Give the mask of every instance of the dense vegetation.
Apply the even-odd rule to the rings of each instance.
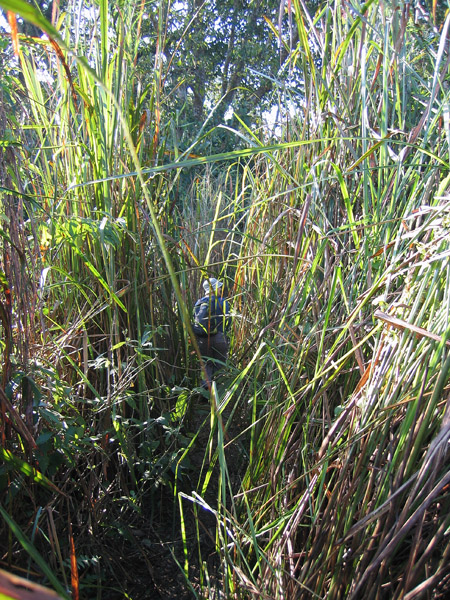
[[[64,598],[267,598],[388,599],[445,598],[449,590],[450,472],[448,465],[450,376],[449,17],[443,4],[320,2],[147,2],[70,0],[34,8],[21,0],[0,0],[13,32],[0,38],[3,73],[0,83],[0,173],[1,219],[0,298],[1,362],[0,567],[52,587]],[[224,279],[234,311],[230,361],[208,394],[200,387],[201,367],[190,325],[191,308],[206,274]],[[262,126],[262,111],[278,105],[278,123],[270,130]]]

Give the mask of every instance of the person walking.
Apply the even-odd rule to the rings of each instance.
[[[205,361],[205,367],[207,380],[202,382],[203,387],[210,388],[215,374],[223,365],[227,358],[229,347],[229,341],[226,334],[231,324],[231,320],[229,303],[224,296],[224,289],[223,282],[213,278],[208,278],[202,284],[204,295],[194,304],[194,317],[193,328],[201,354]]]

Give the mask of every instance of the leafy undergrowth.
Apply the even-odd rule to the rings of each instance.
[[[0,468],[1,566],[52,586],[63,598],[139,598],[384,599],[445,598],[449,591],[450,474],[448,469],[450,344],[450,244],[448,69],[450,16],[438,25],[413,17],[408,4],[381,5],[371,0],[357,9],[337,2],[323,4],[314,15],[297,0],[286,5],[287,61],[276,84],[287,126],[274,139],[240,119],[237,151],[201,157],[169,147],[178,121],[163,109],[171,93],[164,89],[164,13],[160,6],[154,78],[144,90],[134,81],[143,6],[126,3],[117,11],[101,2],[98,15],[100,44],[93,37],[79,56],[66,48],[80,24],[70,10],[60,17],[59,31],[18,2],[22,16],[41,26],[54,42],[22,38],[17,67],[20,73],[2,83],[7,102],[0,104],[0,132],[7,151],[0,156],[5,229],[1,231],[1,408],[2,464]],[[223,278],[233,309],[230,358],[209,395],[200,389],[201,367],[189,315],[204,276]],[[54,76],[51,85],[38,74],[41,64]],[[300,69],[301,91],[287,84]],[[297,116],[286,115],[300,93]],[[181,186],[181,174],[192,174],[190,187]],[[207,121],[200,126],[199,137],[207,135]],[[19,120],[13,110],[23,103]]]

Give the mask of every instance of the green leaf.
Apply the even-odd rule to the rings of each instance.
[[[0,504],[0,513],[10,529],[27,553],[32,559],[48,579],[55,590],[63,598],[69,600],[70,596],[59,581],[57,577],[47,564],[31,542],[12,518]]]
[[[10,451],[4,448],[0,448],[0,456],[4,462],[21,472],[23,475],[31,477],[35,482],[53,491],[61,492],[56,486],[46,477],[28,463],[19,458],[14,456]]]
[[[6,11],[10,11],[21,16],[23,18],[40,28],[54,39],[61,40],[59,33],[45,18],[40,11],[22,0],[0,0],[0,6]]]

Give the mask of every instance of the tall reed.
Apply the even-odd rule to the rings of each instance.
[[[77,581],[76,558],[84,577],[84,591],[101,597],[105,583],[119,588],[126,573],[112,554],[108,540],[129,537],[154,578],[146,548],[137,542],[129,525],[151,497],[150,523],[163,508],[157,501],[162,486],[172,491],[183,555],[173,555],[197,597],[337,598],[414,598],[432,591],[445,595],[448,551],[447,399],[449,366],[448,212],[447,18],[439,32],[429,25],[430,45],[424,45],[408,5],[369,2],[357,9],[340,2],[326,3],[314,15],[298,0],[287,3],[288,20],[300,35],[286,69],[299,75],[304,97],[278,139],[262,141],[243,124],[239,133],[249,146],[232,153],[167,161],[170,127],[163,113],[164,2],[159,3],[154,72],[147,87],[140,85],[134,66],[145,5],[88,4],[73,0],[51,26],[24,3],[0,0],[0,5],[40,24],[55,42],[21,40],[20,69],[16,90],[26,101],[6,187],[9,217],[26,236],[2,236],[3,250],[16,258],[14,271],[4,258],[3,302],[12,289],[14,308],[1,322],[15,350],[3,349],[5,412],[14,427],[5,430],[2,508],[9,561],[20,545],[55,586]],[[233,303],[232,359],[213,387],[206,413],[199,406],[199,368],[188,324],[189,307],[204,275],[224,277]],[[196,167],[198,175],[182,203],[173,200],[180,173]],[[111,560],[107,575],[96,561],[97,553]],[[16,299],[18,289],[28,290],[27,308]],[[280,74],[279,93],[294,94]],[[202,524],[213,539],[213,558],[203,533]],[[18,353],[22,332],[31,352]],[[53,79],[47,83],[38,75],[43,65]],[[61,549],[63,536],[74,544]]]
[[[233,401],[247,412],[248,462],[239,488],[228,498],[218,496],[216,549],[222,559],[222,587],[228,597],[298,598],[421,597],[432,590],[436,597],[446,597],[448,475],[445,460],[448,437],[447,408],[449,366],[448,277],[448,141],[445,129],[448,96],[442,84],[447,74],[448,18],[434,41],[435,54],[421,45],[414,16],[406,5],[366,3],[359,12],[340,3],[327,4],[314,16],[295,0],[290,10],[301,39],[291,58],[293,67],[301,64],[306,98],[299,120],[290,120],[288,135],[300,144],[261,156],[253,176],[250,199],[246,208],[235,280],[239,316],[234,329],[235,356],[241,357],[243,369],[218,402],[218,411],[226,411]],[[235,462],[220,470],[221,489],[227,488]],[[321,67],[314,61],[311,45],[321,57]],[[202,505],[197,496],[190,501]]]
[[[185,270],[185,262],[176,242],[167,241],[171,232],[166,210],[170,203],[169,179],[161,174],[145,180],[140,162],[157,163],[164,154],[165,123],[160,119],[162,44],[153,76],[145,86],[137,77],[136,62],[145,3],[125,3],[122,7],[74,0],[67,3],[63,12],[54,11],[52,25],[25,2],[1,2],[1,7],[16,12],[44,30],[50,40],[19,37],[17,76],[12,84],[15,93],[25,101],[18,121],[5,114],[15,134],[3,185],[5,209],[16,237],[3,235],[2,289],[6,298],[13,297],[1,326],[10,343],[2,352],[4,375],[2,390],[2,434],[5,445],[2,472],[2,506],[8,516],[1,527],[8,541],[2,552],[9,566],[19,547],[45,565],[48,559],[56,581],[60,575],[65,582],[77,580],[75,551],[85,553],[85,594],[96,576],[97,597],[101,597],[103,570],[92,554],[95,544],[85,544],[86,534],[102,546],[101,554],[107,552],[103,534],[115,521],[109,515],[136,510],[134,499],[171,482],[171,468],[179,452],[178,431],[168,415],[174,407],[173,386],[189,376],[191,355],[180,315],[185,303],[177,305],[170,273]],[[73,510],[78,514],[70,534],[74,544],[68,548],[60,539],[68,539],[67,523]],[[162,42],[164,22],[160,22],[156,37]],[[48,498],[45,488],[52,490],[54,497]],[[75,504],[66,510],[66,498]],[[120,576],[110,568],[110,578]]]

